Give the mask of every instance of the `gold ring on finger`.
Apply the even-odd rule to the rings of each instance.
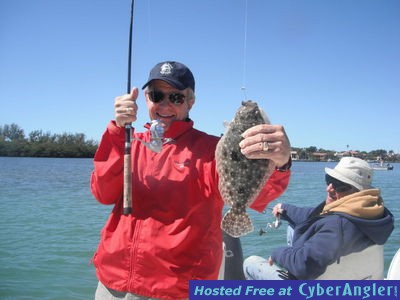
[[[267,152],[269,149],[269,143],[266,141],[262,143],[262,151]]]

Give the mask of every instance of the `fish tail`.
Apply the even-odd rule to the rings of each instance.
[[[233,210],[231,209],[227,211],[227,212],[224,216],[221,223],[221,227],[225,232],[231,236],[236,238],[249,233],[253,231],[254,229],[252,222],[249,216],[246,212],[241,213],[237,213]]]

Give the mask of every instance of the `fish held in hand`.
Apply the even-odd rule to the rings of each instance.
[[[229,124],[226,132],[217,144],[216,151],[216,161],[217,171],[219,175],[219,190],[225,203],[231,207],[224,216],[221,223],[221,228],[228,234],[234,237],[239,237],[253,231],[254,230],[252,222],[245,209],[252,204],[274,170],[274,166],[273,162],[267,159],[247,159],[241,152],[239,144],[243,138],[242,135],[246,130],[256,125],[269,123],[265,115],[259,108],[257,103],[249,100],[242,102],[242,106],[238,109],[232,122]]]

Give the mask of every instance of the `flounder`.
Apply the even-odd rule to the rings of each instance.
[[[256,102],[250,100],[242,102],[242,106],[238,109],[232,122],[229,123],[227,130],[218,143],[216,149],[216,164],[219,177],[219,190],[225,203],[231,207],[224,216],[221,223],[221,228],[228,234],[234,237],[239,237],[253,231],[254,230],[252,222],[246,211],[246,207],[252,204],[274,170],[274,164],[270,161],[266,159],[247,159],[241,152],[239,144],[242,139],[242,133],[253,126],[261,124],[270,124],[264,113],[260,110]]]

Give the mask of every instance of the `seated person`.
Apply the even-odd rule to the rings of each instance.
[[[292,245],[274,249],[268,260],[258,256],[251,256],[244,261],[243,268],[246,279],[251,280],[299,279],[304,280],[315,279],[325,272],[328,266],[348,254],[361,251],[374,244],[382,245],[386,242],[394,228],[394,218],[390,211],[384,207],[384,203],[379,190],[371,187],[373,171],[367,162],[361,159],[352,157],[343,157],[334,169],[325,168],[326,175],[327,193],[326,200],[314,208],[299,207],[288,204],[277,204],[273,209],[272,213],[275,217],[279,214],[283,220],[288,221],[293,230]]]

